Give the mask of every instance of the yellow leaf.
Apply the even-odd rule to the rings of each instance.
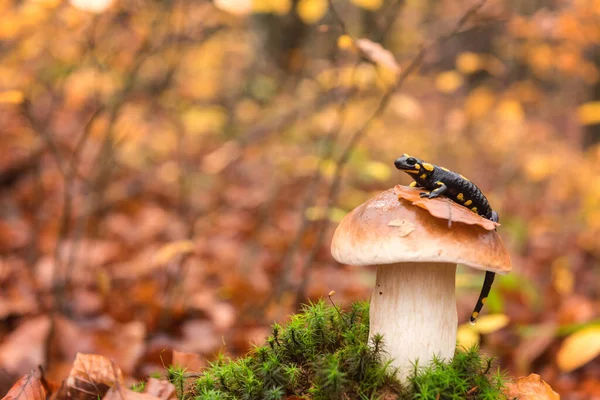
[[[458,55],[456,60],[456,64],[457,70],[465,74],[472,74],[482,69],[483,65],[483,61],[480,55],[476,53],[470,52],[463,52]]]
[[[335,207],[329,211],[328,216],[330,221],[339,223],[345,217],[348,212],[342,209]]]
[[[524,117],[524,112],[519,101],[513,100],[505,100],[500,103],[496,109],[497,115],[503,119],[510,122],[519,122],[523,121]]]
[[[458,72],[453,70],[454,71],[446,71],[441,73],[437,75],[435,82],[435,86],[440,92],[448,94],[453,93],[462,86],[463,82],[463,78]]]
[[[316,206],[314,207],[310,207],[306,209],[305,214],[306,218],[311,221],[314,221],[323,219],[326,215],[325,208]]]
[[[458,327],[457,334],[457,345],[467,349],[479,344],[480,336],[473,326],[469,324],[463,324]]]
[[[365,169],[366,174],[377,180],[382,181],[386,181],[391,175],[391,169],[386,163],[374,161],[372,161],[366,164]]]
[[[214,3],[217,8],[234,15],[246,15],[250,13],[253,9],[253,0],[214,0]]]
[[[271,8],[273,13],[279,15],[285,15],[289,13],[291,9],[292,5],[290,0],[271,0]]]
[[[476,323],[473,327],[475,331],[479,332],[481,334],[489,334],[497,331],[501,329],[507,325],[509,321],[509,317],[504,314],[492,314],[490,315],[483,315],[478,318]]]
[[[525,168],[525,172],[530,181],[539,182],[547,178],[553,174],[558,166],[555,161],[555,156],[547,154],[532,154],[526,161]]]
[[[564,256],[558,258],[553,262],[551,267],[552,273],[552,282],[553,286],[558,293],[562,295],[568,295],[573,292],[574,284],[574,277],[569,265],[568,257]]]
[[[386,49],[380,44],[372,41],[368,39],[363,39],[356,40],[356,45],[361,51],[365,56],[365,57],[379,66],[386,68],[394,72],[394,73],[398,73],[400,69],[393,55],[390,51]]]
[[[321,164],[321,172],[324,177],[329,177],[327,178],[333,177],[334,174],[336,169],[336,162],[330,159],[326,159],[328,160],[324,160]]]
[[[308,24],[313,24],[317,22],[324,16],[328,9],[328,5],[327,0],[300,0],[297,6],[297,12],[302,21]]]
[[[222,107],[216,106],[209,106],[203,107],[192,108],[185,112],[183,116],[183,122],[188,132],[192,134],[201,134],[221,132],[227,121],[227,113]]]
[[[468,117],[472,119],[478,119],[483,117],[487,115],[487,114],[494,104],[495,100],[494,94],[488,88],[482,87],[484,88],[479,88],[471,92],[466,100],[465,109]]]
[[[585,364],[600,355],[600,326],[592,326],[581,330],[574,333],[565,339],[560,348],[557,355],[557,362],[558,366],[562,371],[569,372]]]
[[[338,37],[337,44],[340,49],[346,50],[353,49],[354,47],[354,42],[351,36],[345,34]]]
[[[71,0],[70,2],[72,6],[81,10],[94,13],[101,13],[108,9],[112,4],[114,0]]]
[[[167,263],[171,260],[177,255],[189,253],[193,251],[195,246],[193,242],[188,240],[178,241],[169,243],[160,248],[154,255],[153,260],[154,265],[163,265]]]
[[[600,123],[600,101],[592,101],[594,102],[589,102],[582,105],[578,108],[577,112],[579,121],[583,125],[591,125]]]
[[[368,10],[376,10],[380,8],[383,3],[383,0],[351,0],[352,3],[357,6]]]
[[[0,104],[4,103],[7,104],[19,104],[23,102],[24,100],[24,96],[22,92],[17,90],[7,90],[9,91],[0,92]]]

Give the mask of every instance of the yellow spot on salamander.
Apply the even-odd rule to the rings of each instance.
[[[462,202],[463,200],[464,202],[464,197],[463,193],[459,193],[457,196],[457,199]]]
[[[444,167],[440,167],[441,169],[447,172],[451,171],[450,170]]]
[[[485,304],[487,300],[487,298],[488,297],[484,298],[481,300],[482,304]]]
[[[427,178],[427,174],[423,174],[419,177],[422,179],[426,179]]]
[[[428,171],[432,171],[434,170],[434,166],[432,164],[426,163],[424,163],[422,164],[424,168]]]
[[[464,176],[459,174],[461,178],[462,178],[467,181],[469,181],[469,179]]]
[[[473,318],[471,319],[476,319],[478,317],[479,313],[477,312],[473,312],[471,317]]]
[[[472,200],[468,200],[464,203],[466,207],[467,206],[468,206],[472,204]]]
[[[414,181],[410,183],[409,186],[412,187],[416,187],[417,183],[417,182]]]
[[[420,172],[416,170],[405,170],[403,171],[409,173],[413,174],[417,174]]]
[[[477,210],[477,207],[473,207],[472,209],[471,207],[471,211],[475,212],[476,214]]]
[[[415,169],[420,170],[421,166],[419,164],[415,164]]]
[[[440,186],[444,185],[444,183],[440,181],[437,181],[436,184]]]

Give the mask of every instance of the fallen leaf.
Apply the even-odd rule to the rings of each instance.
[[[440,197],[431,199],[427,198],[421,198],[420,194],[423,190],[400,185],[396,185],[394,189],[395,194],[397,194],[399,198],[411,201],[413,205],[420,207],[426,210],[435,217],[448,220],[453,223],[458,222],[470,225],[478,225],[487,230],[495,230],[500,224],[487,219],[469,210],[468,208],[456,203],[449,199]]]
[[[159,398],[150,394],[137,392],[126,388],[121,385],[119,385],[111,388],[107,391],[102,400],[156,400]]]
[[[506,386],[506,396],[511,399],[516,398],[520,400],[559,400],[560,396],[555,392],[552,389],[547,383],[543,381],[539,375],[535,374],[531,374],[526,377],[519,377],[516,381],[508,383]]]
[[[149,378],[144,388],[144,393],[146,393],[162,400],[171,400],[176,399],[176,389],[174,385],[168,381],[153,378]]]
[[[87,354],[77,353],[73,366],[68,377],[59,391],[57,398],[69,398],[93,400],[104,397],[109,388],[123,383],[123,376],[119,367],[113,362],[104,356],[93,354]]]
[[[380,44],[367,39],[362,38],[355,41],[356,45],[364,55],[366,58],[378,65],[389,69],[396,73],[400,72],[400,68],[397,63],[393,55],[390,51],[386,49]]]
[[[592,326],[578,331],[567,337],[563,342],[557,354],[557,363],[559,368],[563,371],[568,372],[580,367],[600,355],[600,326]]]
[[[172,355],[172,365],[184,368],[189,372],[198,372],[205,368],[208,364],[205,359],[196,353],[180,352],[182,351],[173,350]]]
[[[481,334],[489,334],[497,331],[501,329],[507,325],[509,321],[509,317],[504,314],[492,314],[488,315],[484,315],[479,317],[475,325],[473,325],[474,330]]]
[[[12,387],[2,400],[45,400],[47,394],[45,389],[37,375],[37,371],[32,371],[19,379]]]
[[[181,240],[183,241],[178,241],[167,244],[160,248],[154,256],[153,261],[155,265],[163,265],[167,263],[177,256],[177,255],[189,253],[193,251],[195,246],[193,242],[189,240]]]
[[[5,337],[0,349],[0,366],[9,372],[21,374],[44,363],[45,359],[46,343],[46,339],[50,329],[50,318],[46,316],[41,316],[27,320],[18,326],[12,333]]]
[[[464,349],[468,349],[474,346],[479,345],[480,337],[479,333],[475,330],[473,326],[469,324],[461,324],[457,330],[457,345],[464,348]]]
[[[80,353],[100,353],[112,360],[127,374],[132,374],[145,350],[145,345],[146,328],[141,321],[132,321],[123,325],[107,319],[94,325],[90,324],[85,325],[62,317],[56,319],[55,328],[55,340],[52,344],[53,348],[58,351],[67,359],[79,358]]]

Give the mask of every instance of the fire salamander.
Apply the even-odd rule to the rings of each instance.
[[[420,159],[404,154],[393,162],[398,170],[408,173],[414,180],[410,186],[429,190],[431,192],[421,192],[421,197],[433,198],[443,195],[449,198],[455,202],[468,208],[473,212],[495,222],[499,221],[498,215],[491,207],[487,199],[478,187],[463,176],[445,168],[428,163]],[[470,322],[474,324],[490,292],[495,276],[494,272],[486,271],[483,286],[475,307],[470,317]]]

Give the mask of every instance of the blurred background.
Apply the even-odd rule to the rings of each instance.
[[[0,395],[23,373],[42,364],[49,379],[60,382],[68,373],[77,351],[111,356],[129,377],[141,378],[172,362],[170,348],[190,365],[203,366],[220,352],[237,357],[265,338],[273,321],[284,321],[303,304],[337,291],[333,299],[340,307],[370,297],[375,269],[339,265],[330,257],[329,244],[334,227],[346,213],[380,191],[412,180],[393,168],[393,160],[405,152],[464,174],[482,189],[501,218],[500,233],[511,254],[515,272],[498,278],[479,324],[459,326],[459,343],[477,343],[513,377],[537,372],[566,399],[600,398],[600,4],[591,0],[469,1],[361,0],[8,0],[0,2],[0,369]],[[459,321],[467,322],[483,281],[483,273],[460,267],[457,279]]]

